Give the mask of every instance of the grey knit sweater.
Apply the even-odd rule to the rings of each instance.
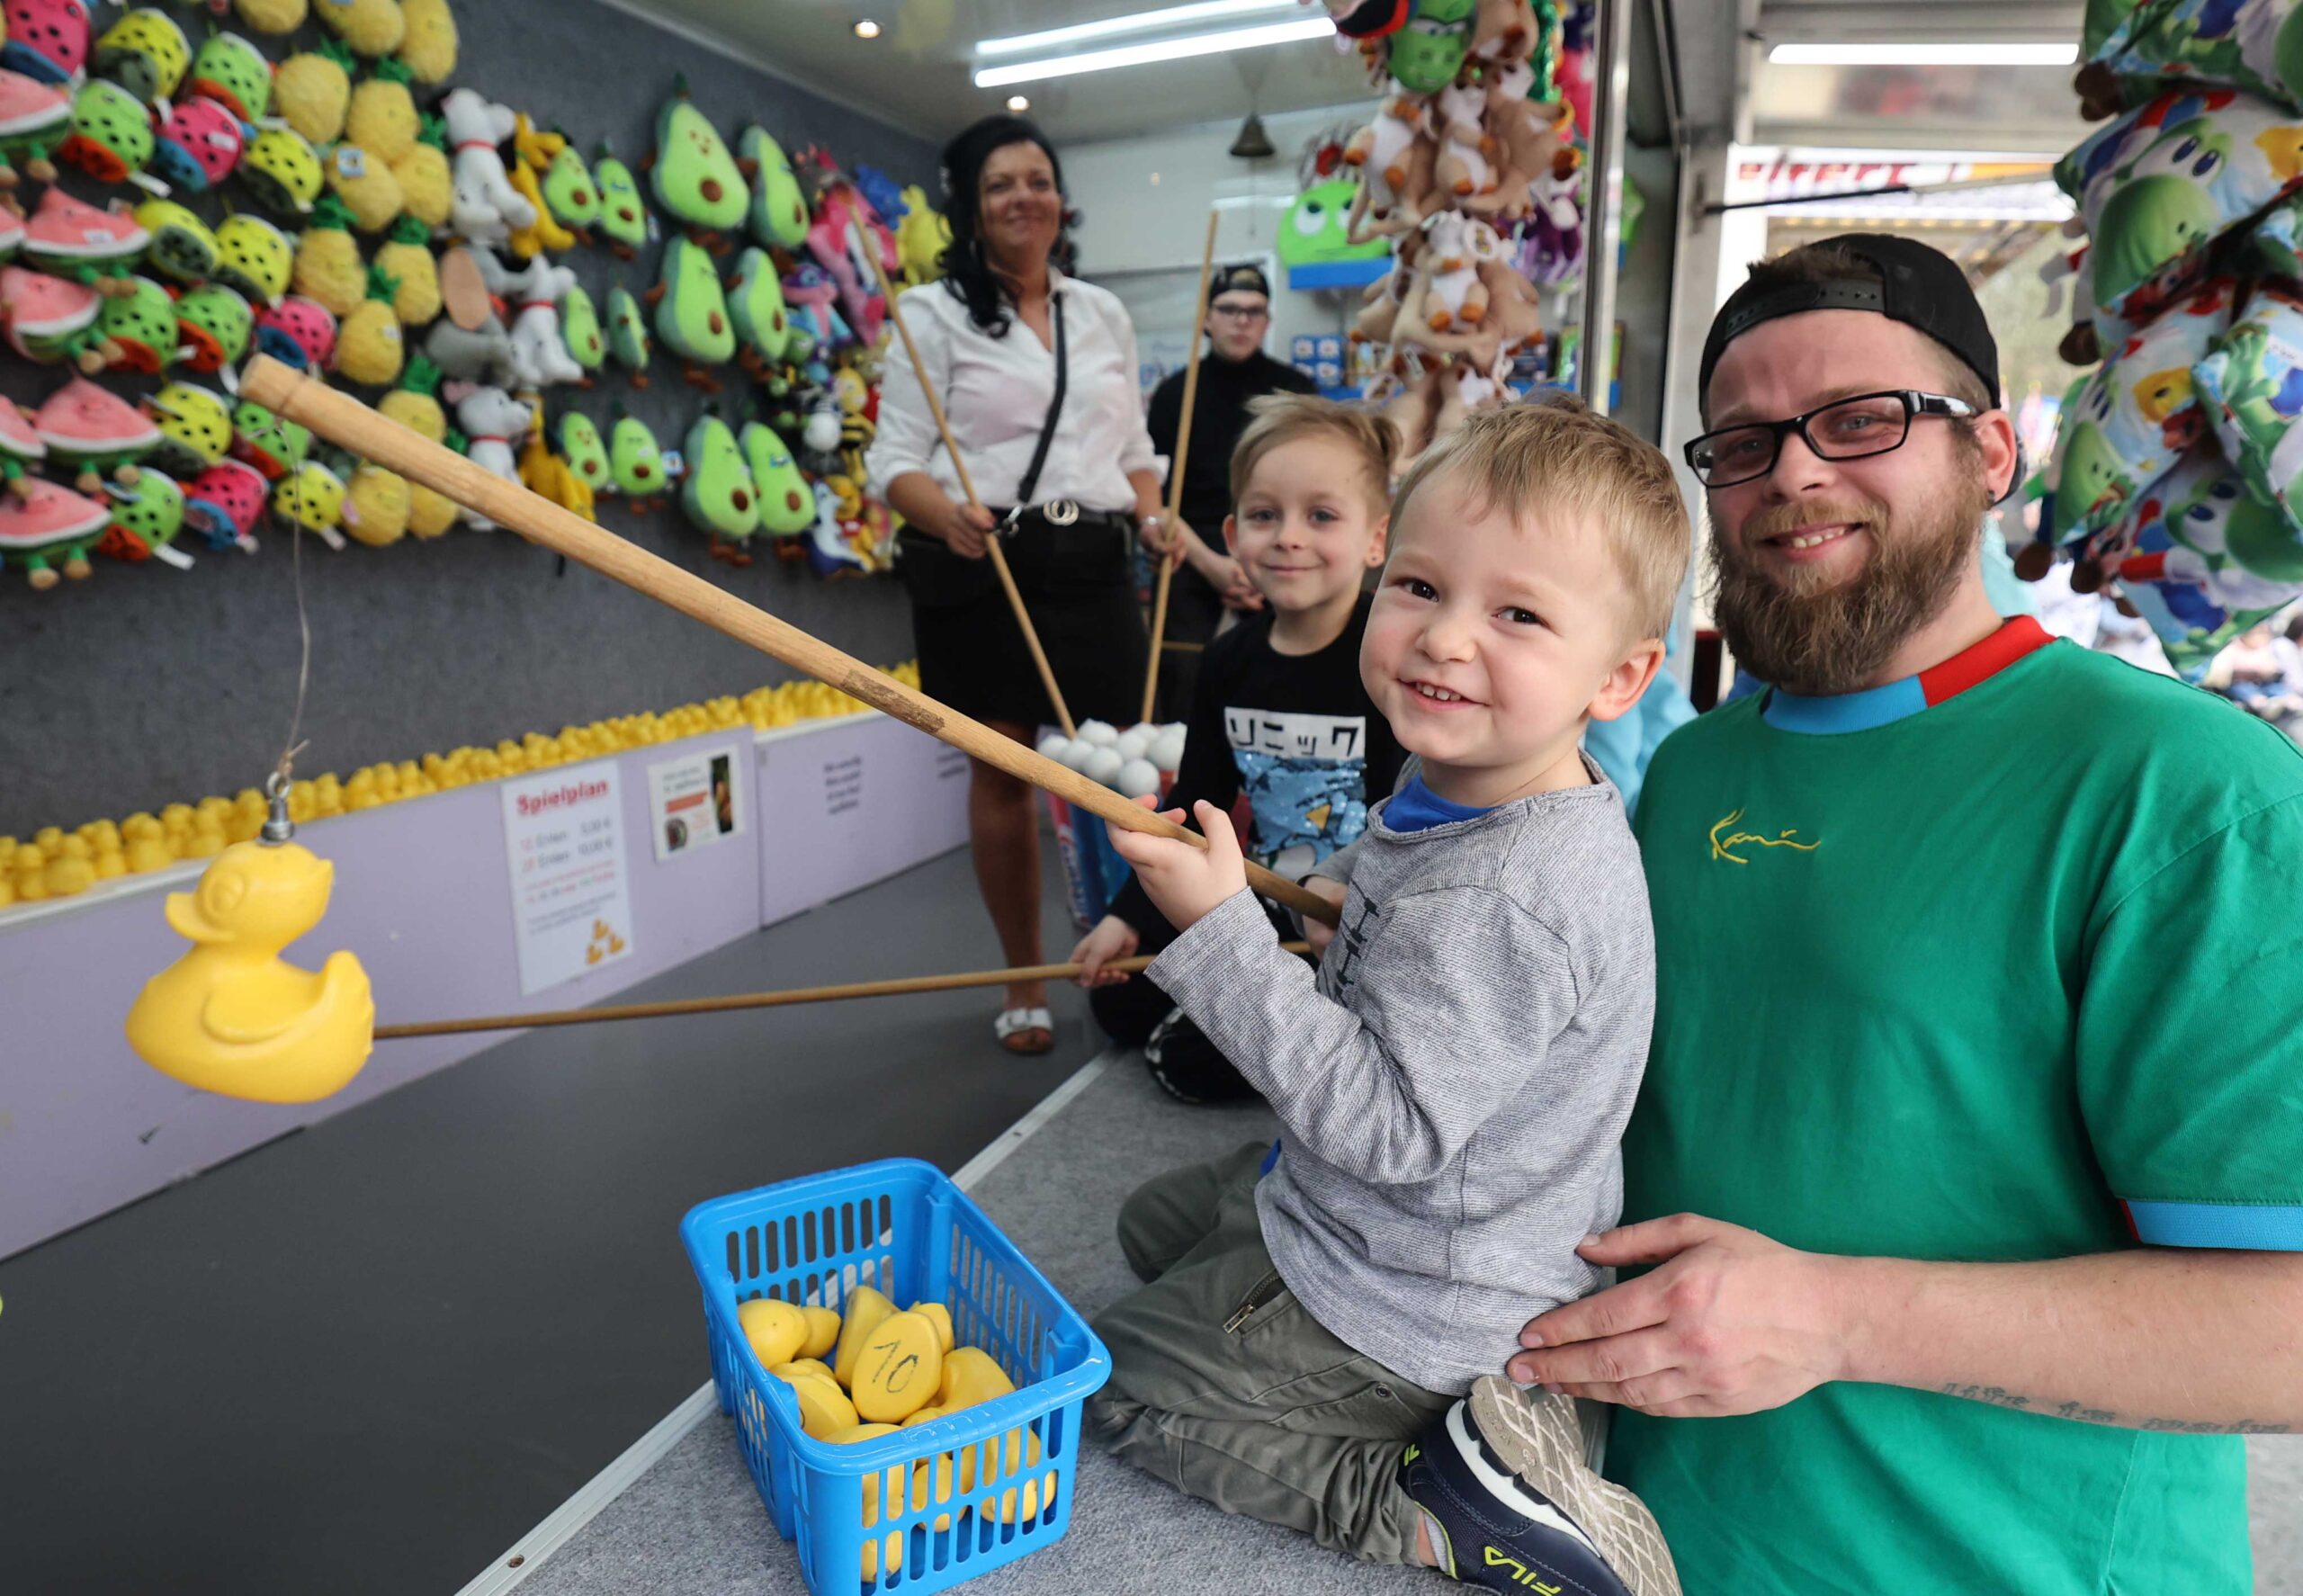
[[[1340,930],[1316,973],[1280,950],[1256,898],[1243,891],[1183,933],[1147,972],[1273,1105],[1284,1127],[1282,1157],[1257,1191],[1264,1239],[1288,1288],[1319,1323],[1358,1351],[1428,1390],[1460,1394],[1479,1375],[1499,1372],[1526,1320],[1594,1289],[1600,1276],[1573,1251],[1582,1236],[1615,1224],[1622,1204],[1618,1143],[1645,1064],[1655,991],[1652,930],[1640,859],[1618,792],[1592,767],[1594,785],[1520,800],[1471,819],[1402,834],[1374,819],[1363,838],[1318,871],[1348,883]]]

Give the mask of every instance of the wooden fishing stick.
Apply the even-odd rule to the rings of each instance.
[[[971,508],[984,508],[958,450],[935,389],[900,309],[897,295],[877,252],[857,230],[857,250],[871,262],[891,319],[897,329]],[[1022,633],[1060,726],[1067,738],[1076,737],[1076,728],[1007,560],[998,531],[986,534],[986,550]]]
[[[697,999],[377,1027],[373,1036],[380,1040],[724,1012],[876,997],[950,991],[1075,978],[1084,967],[1075,963],[857,982]],[[1104,969],[1138,973],[1154,962],[1152,955],[1107,962]],[[1281,943],[1282,951],[1303,955],[1310,951],[1305,942]]]
[[[1178,525],[1202,350],[1206,341],[1204,336],[1195,339],[1188,356],[1175,453],[1170,467],[1164,529],[1172,539]],[[1160,564],[1151,636],[1149,659],[1139,722],[1150,722],[1154,709],[1171,579],[1182,552],[1179,544]],[[1219,214],[1212,210],[1208,220],[1196,300],[1205,318]]]
[[[435,490],[542,545],[745,643],[908,724],[1125,829],[1155,834],[1205,847],[1204,838],[958,713],[730,593],[375,412],[370,407],[269,357],[258,355],[242,372],[242,395],[357,455]],[[1301,886],[1250,861],[1246,876],[1255,890],[1327,925],[1336,924],[1338,908]]]

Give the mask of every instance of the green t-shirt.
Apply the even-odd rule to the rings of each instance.
[[[1659,991],[1652,1059],[1625,1144],[1626,1222],[1686,1210],[1743,1224],[1800,1250],[1940,1260],[2032,1260],[2156,1244],[2303,1250],[2303,1048],[2294,1021],[2303,992],[2303,756],[2274,730],[2196,690],[2057,641],[2023,619],[1923,676],[1846,699],[1745,698],[1673,733],[1653,761],[1637,820],[1656,928]],[[2250,1582],[2241,1440],[2104,1427],[1929,1392],[1840,1382],[1774,1411],[1734,1419],[1658,1420],[1617,1411],[1608,1467],[1656,1511],[1690,1596],[1985,1591],[2070,1596],[2117,1592],[2245,1596]]]

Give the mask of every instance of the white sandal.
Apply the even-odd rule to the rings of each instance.
[[[1005,1050],[1018,1055],[1038,1055],[1052,1051],[1053,1044],[1052,1014],[1045,1007],[1008,1009],[997,1017],[994,1027],[995,1037]],[[1038,1034],[1036,1044],[1031,1039],[1034,1032]]]

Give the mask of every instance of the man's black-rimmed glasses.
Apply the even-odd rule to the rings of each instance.
[[[1861,458],[1894,451],[1906,441],[1913,417],[1963,418],[1977,414],[1973,406],[1952,396],[1905,390],[1852,396],[1786,419],[1744,424],[1704,434],[1686,444],[1683,453],[1689,467],[1707,489],[1731,486],[1764,476],[1774,468],[1783,438],[1796,431],[1816,457],[1832,460]]]

